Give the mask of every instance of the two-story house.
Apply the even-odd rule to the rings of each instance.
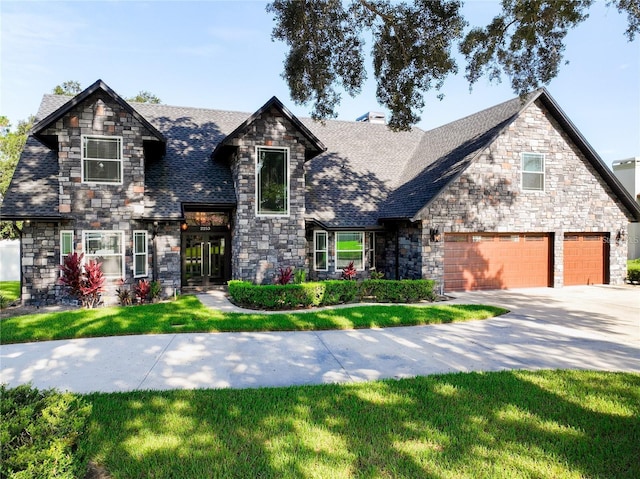
[[[72,250],[101,261],[112,292],[122,279],[128,284],[142,278],[161,282],[164,293],[219,284],[233,278],[270,283],[280,266],[306,270],[309,278],[336,278],[351,261],[364,278],[374,267],[388,278],[432,278],[446,291],[579,284],[622,283],[626,273],[626,237],[621,233],[628,221],[640,221],[640,209],[544,88],[533,93],[524,101],[516,98],[430,131],[394,132],[375,121],[328,121],[323,124],[295,117],[275,96],[253,114],[127,102],[100,80],[73,98],[46,94],[2,206],[2,220],[22,220],[22,297],[25,302],[58,302],[63,296],[57,267]]]

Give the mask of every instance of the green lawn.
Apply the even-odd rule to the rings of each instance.
[[[0,281],[0,295],[4,298],[7,303],[11,303],[20,297],[20,281]]]
[[[296,330],[316,330],[382,327],[444,323],[488,318],[505,313],[504,309],[490,306],[476,305],[445,305],[423,306],[394,305],[386,306],[356,306],[349,308],[293,313],[271,314],[251,314],[225,313],[207,308],[194,296],[181,296],[176,301],[132,307],[112,307],[89,310],[85,309],[50,313],[19,316],[2,320],[0,344],[74,338],[155,333]]]
[[[84,397],[93,406],[86,434],[82,435],[79,449],[83,456],[107,470],[115,478],[197,478],[431,478],[435,479],[522,478],[596,478],[611,479],[640,477],[640,374],[575,371],[506,371],[494,373],[466,373],[357,384],[238,390],[209,390],[96,394]]]

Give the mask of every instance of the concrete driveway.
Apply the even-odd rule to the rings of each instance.
[[[0,346],[0,381],[11,386],[29,382],[40,388],[54,387],[79,392],[186,388],[238,388],[338,382],[342,383],[460,371],[494,371],[508,369],[536,369],[561,368],[640,372],[640,287],[590,286],[557,289],[543,288],[454,294],[451,303],[480,303],[498,305],[510,309],[511,313],[489,320],[454,324],[367,330],[306,332],[183,334],[136,336],[70,340]]]

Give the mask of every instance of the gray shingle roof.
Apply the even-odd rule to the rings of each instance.
[[[632,214],[640,218],[640,208],[626,194],[590,147],[545,90],[541,89],[533,93],[525,103],[516,98],[427,132],[418,129],[397,133],[380,124],[338,121],[331,121],[321,124],[308,119],[300,119],[301,125],[327,149],[307,162],[306,216],[329,228],[377,227],[383,219],[411,219],[452,181],[467,168],[476,156],[505,128],[512,122],[527,104],[540,98],[570,134]],[[234,205],[236,198],[230,168],[223,162],[212,160],[211,154],[222,141],[252,117],[247,113],[135,103],[130,106],[166,139],[166,155],[146,165],[145,218],[182,218],[182,204]],[[3,217],[58,217],[56,154],[30,136],[1,209]],[[67,96],[45,95],[36,118],[45,118],[70,100]]]

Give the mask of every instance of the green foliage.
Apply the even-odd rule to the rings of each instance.
[[[155,104],[160,104],[161,100],[157,96],[150,92],[145,90],[141,90],[136,96],[128,98],[125,100],[132,102],[146,103]]]
[[[300,284],[305,282],[306,280],[306,271],[303,269],[296,269],[294,273],[294,283],[296,284]]]
[[[640,374],[580,371],[505,371],[480,373],[460,373],[349,384],[240,389],[143,391],[109,394],[98,393],[85,397],[94,408],[82,448],[89,459],[104,465],[113,478],[259,478],[263,479],[320,478],[344,479],[363,478],[415,479],[419,478],[618,479],[640,477],[638,450],[640,431]]]
[[[640,259],[633,260],[629,260],[627,263],[627,281],[632,282],[630,283],[640,284]]]
[[[423,300],[435,300],[435,294],[433,290],[435,282],[431,280],[366,280],[362,282],[331,280],[330,281],[312,282],[301,284],[275,285],[255,285],[249,282],[241,281],[229,281],[229,294],[235,303],[252,309],[292,309],[300,307],[323,306],[352,302],[364,297],[369,301],[373,300],[379,302],[413,302]]]
[[[397,2],[390,0],[275,0],[266,8],[274,17],[273,39],[283,41],[288,47],[282,76],[287,82],[293,100],[299,104],[312,104],[312,117],[316,119],[332,118],[341,99],[339,88],[351,96],[359,94],[367,76],[364,64],[365,38],[370,39],[377,100],[391,111],[389,126],[396,130],[406,130],[421,119],[419,115],[425,104],[424,94],[432,89],[440,91],[448,77],[459,70],[451,51],[457,46],[467,60],[466,77],[471,86],[483,75],[497,82],[503,74],[509,77],[514,91],[521,95],[548,83],[557,76],[563,60],[564,42],[567,32],[585,20],[593,0],[502,0],[500,13],[486,26],[475,26],[465,34],[467,23],[461,14],[461,2],[456,0],[414,0],[410,2]],[[625,33],[631,42],[640,30],[640,11],[637,0],[607,0],[621,13],[627,13],[628,27]]]
[[[82,90],[81,84],[77,81],[64,81],[61,85],[57,85],[53,88],[52,93],[58,95],[74,96],[81,92]]]
[[[0,417],[0,446],[1,450],[0,477],[4,478],[19,479],[35,478],[68,479],[83,477],[86,467],[75,453],[78,442],[85,428],[86,421],[91,411],[91,406],[77,396],[52,390],[41,391],[28,385],[22,385],[15,388],[7,388],[4,384],[0,386]]]
[[[160,282],[158,281],[153,281],[150,283],[150,287],[149,296],[151,301],[159,300],[162,292],[162,286]]]
[[[5,303],[1,306],[4,308],[10,303],[20,298],[20,281],[0,281],[0,296]]]
[[[34,121],[34,117],[32,116],[27,120],[19,122],[16,131],[9,131],[4,134],[0,134],[0,198],[4,197],[9,187],[14,172],[27,139],[28,133]],[[0,224],[0,239],[14,239],[19,238],[19,229],[21,228],[22,222],[15,223],[8,221],[2,221]],[[5,127],[10,127],[9,120],[5,117],[0,117],[0,123]]]

